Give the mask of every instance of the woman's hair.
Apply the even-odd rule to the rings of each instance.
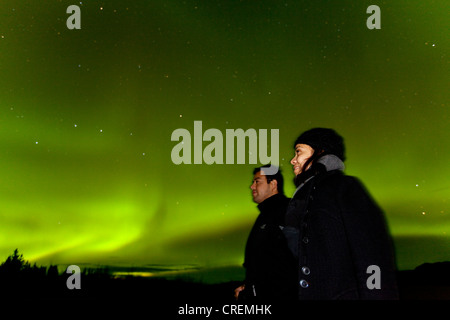
[[[308,168],[311,164],[311,167],[320,157],[324,155],[324,151],[322,150],[318,150],[314,149],[314,151],[310,158],[308,158],[306,162],[304,164],[301,172],[305,172]]]
[[[295,176],[294,179],[294,183],[297,188],[301,183],[302,183],[308,179],[310,177],[316,174],[321,169],[316,166],[315,165],[320,158],[328,153],[322,150],[314,149],[313,148],[314,151],[312,155],[306,161],[301,169],[301,173]]]

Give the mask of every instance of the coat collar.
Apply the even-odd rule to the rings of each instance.
[[[293,195],[294,196],[306,183],[319,174],[325,172],[329,172],[335,170],[343,171],[345,168],[343,161],[336,156],[331,154],[327,154],[322,157],[313,165],[309,169],[300,175],[304,175],[304,179],[302,183],[297,187]]]
[[[329,154],[320,158],[316,163],[320,163],[324,165],[326,169],[326,171],[338,170],[343,171],[345,168],[345,166],[341,159],[340,160],[337,156],[330,154]]]
[[[262,212],[265,208],[269,207],[274,204],[278,204],[279,201],[286,198],[287,197],[283,194],[278,193],[266,199],[262,202],[257,205],[258,209]]]

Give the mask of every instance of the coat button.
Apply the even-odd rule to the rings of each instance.
[[[309,242],[309,238],[307,237],[305,237],[302,239],[303,243],[308,244]]]
[[[309,275],[310,273],[310,269],[308,267],[304,266],[303,268],[302,266],[302,270],[301,268],[303,274],[305,275]]]
[[[305,280],[301,279],[299,283],[302,288],[307,288],[309,287],[309,283]]]

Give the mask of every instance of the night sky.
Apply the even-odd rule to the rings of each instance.
[[[0,256],[2,262],[17,247],[27,260],[39,264],[88,264],[134,266],[155,265],[238,266],[242,264],[246,238],[258,213],[249,189],[255,164],[173,164],[170,152],[179,142],[170,140],[174,130],[184,128],[194,135],[194,121],[202,121],[203,132],[212,127],[225,134],[227,129],[279,129],[279,162],[286,181],[286,195],[291,196],[294,190],[292,169],[293,143],[300,133],[313,127],[332,127],[345,137],[347,149],[346,173],[360,178],[384,211],[395,243],[399,269],[411,269],[423,263],[450,260],[450,193],[449,18],[450,3],[443,0],[359,1],[349,0],[315,1],[220,0],[152,1],[32,1],[1,0],[0,11]],[[381,29],[368,30],[366,9],[374,3],[381,9]],[[69,30],[66,25],[69,5],[77,5],[81,11],[81,29]]]

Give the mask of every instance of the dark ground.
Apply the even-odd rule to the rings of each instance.
[[[241,284],[238,280],[215,284],[211,284],[179,279],[150,278],[133,276],[114,278],[106,270],[94,271],[90,270],[80,274],[80,289],[68,289],[66,282],[71,274],[64,274],[37,272],[18,272],[12,273],[0,272],[0,289],[3,298],[74,299],[105,299],[112,298],[135,299],[146,299],[154,301],[163,301],[167,299],[178,301],[233,302],[234,289]],[[398,283],[400,295],[400,300],[450,300],[450,262],[426,263],[413,270],[398,272]]]
[[[235,281],[214,284],[207,284],[184,280],[174,280],[128,276],[130,277],[115,278],[105,271],[84,272],[80,274],[81,289],[68,289],[66,284],[69,274],[59,274],[55,272],[45,272],[38,268],[28,268],[28,272],[10,273],[0,272],[0,305],[8,308],[13,302],[20,313],[29,311],[32,315],[41,310],[47,316],[51,310],[55,314],[79,313],[85,315],[86,311],[81,312],[86,305],[89,314],[96,310],[103,317],[108,313],[124,312],[128,315],[138,309],[148,314],[148,319],[164,319],[176,317],[205,318],[205,315],[182,315],[178,313],[192,311],[186,307],[211,306],[215,312],[213,319],[237,316],[246,320],[250,315],[237,314],[231,315],[229,305],[238,304],[233,297],[234,289],[242,283]],[[401,301],[380,304],[371,302],[326,302],[324,307],[321,302],[304,302],[293,304],[255,301],[251,304],[269,303],[271,307],[269,315],[258,315],[267,318],[273,317],[279,320],[282,315],[290,315],[295,313],[317,315],[330,310],[337,313],[360,315],[368,314],[382,317],[386,314],[398,313],[404,315],[406,311],[413,315],[426,309],[429,315],[439,309],[450,307],[450,261],[440,263],[424,264],[411,271],[401,271],[397,274]],[[149,316],[157,314],[162,315],[167,314],[171,317]],[[34,308],[27,308],[30,304]]]

